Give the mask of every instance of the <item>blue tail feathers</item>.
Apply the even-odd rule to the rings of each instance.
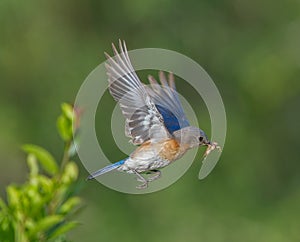
[[[113,164],[107,166],[93,173],[89,176],[88,176],[87,180],[90,180],[96,178],[96,177],[111,171],[116,169],[120,167],[120,166],[124,164],[126,159],[125,159],[123,160],[122,160]]]

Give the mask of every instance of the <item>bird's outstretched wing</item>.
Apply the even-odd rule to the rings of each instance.
[[[112,46],[115,57],[110,57],[106,52],[107,61],[106,66],[109,84],[109,90],[114,99],[119,102],[122,112],[126,119],[125,126],[125,132],[127,136],[131,138],[131,143],[138,145],[143,143],[151,138],[161,139],[166,138],[170,135],[165,126],[162,115],[158,110],[146,89],[146,87],[142,84],[134,70],[130,61],[125,43],[120,40],[119,43],[120,52],[119,54],[113,43]]]
[[[190,125],[186,117],[183,109],[175,86],[174,75],[169,72],[168,81],[163,71],[159,71],[159,77],[161,85],[160,86],[154,77],[149,75],[148,78],[152,88],[147,88],[147,90],[154,102],[158,111],[162,114],[166,128],[167,128],[170,134],[174,133],[173,132]]]

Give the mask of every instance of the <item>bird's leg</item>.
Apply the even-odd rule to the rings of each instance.
[[[151,182],[161,177],[161,171],[157,170],[152,170],[148,173],[153,174],[153,173],[156,175],[154,175],[150,177],[149,177],[147,181],[150,182]]]
[[[142,182],[143,183],[135,188],[141,189],[144,189],[148,187],[148,181],[140,174],[135,170],[131,170],[135,173],[134,174],[138,175],[137,176],[137,181],[138,181]]]

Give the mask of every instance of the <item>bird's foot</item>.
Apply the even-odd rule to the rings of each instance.
[[[137,189],[144,189],[148,187],[148,181],[144,182],[140,185],[136,186]]]
[[[157,170],[153,171],[152,173],[156,174],[148,178],[148,182],[151,182],[161,177],[161,171]]]
[[[207,144],[207,148],[204,154],[204,158],[206,158],[210,153],[212,151],[216,149],[220,152],[222,151],[221,146],[219,146],[217,142],[209,142],[211,143]]]
[[[141,182],[143,183],[135,188],[139,189],[144,189],[148,187],[148,181],[140,174],[135,170],[132,171],[137,175],[137,181]]]
[[[161,171],[157,170],[152,170],[146,173],[149,174],[156,174],[152,176],[147,179],[142,176],[141,174],[137,173],[136,174],[137,176],[136,180],[140,182],[141,182],[143,183],[135,188],[142,189],[144,189],[148,187],[148,183],[153,181],[161,177]]]
[[[137,176],[136,180],[139,182],[143,183],[135,188],[140,189],[144,189],[148,187],[148,183],[153,181],[161,177],[161,171],[157,170],[151,170],[146,173],[148,174],[156,174],[152,176],[147,179],[145,178],[140,174],[136,171],[133,171]]]

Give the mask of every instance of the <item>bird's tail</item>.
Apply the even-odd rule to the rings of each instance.
[[[90,180],[96,178],[96,177],[111,171],[116,169],[120,167],[120,166],[124,164],[125,160],[121,160],[121,161],[115,163],[107,166],[97,171],[96,171],[89,176],[88,176],[87,180]]]

